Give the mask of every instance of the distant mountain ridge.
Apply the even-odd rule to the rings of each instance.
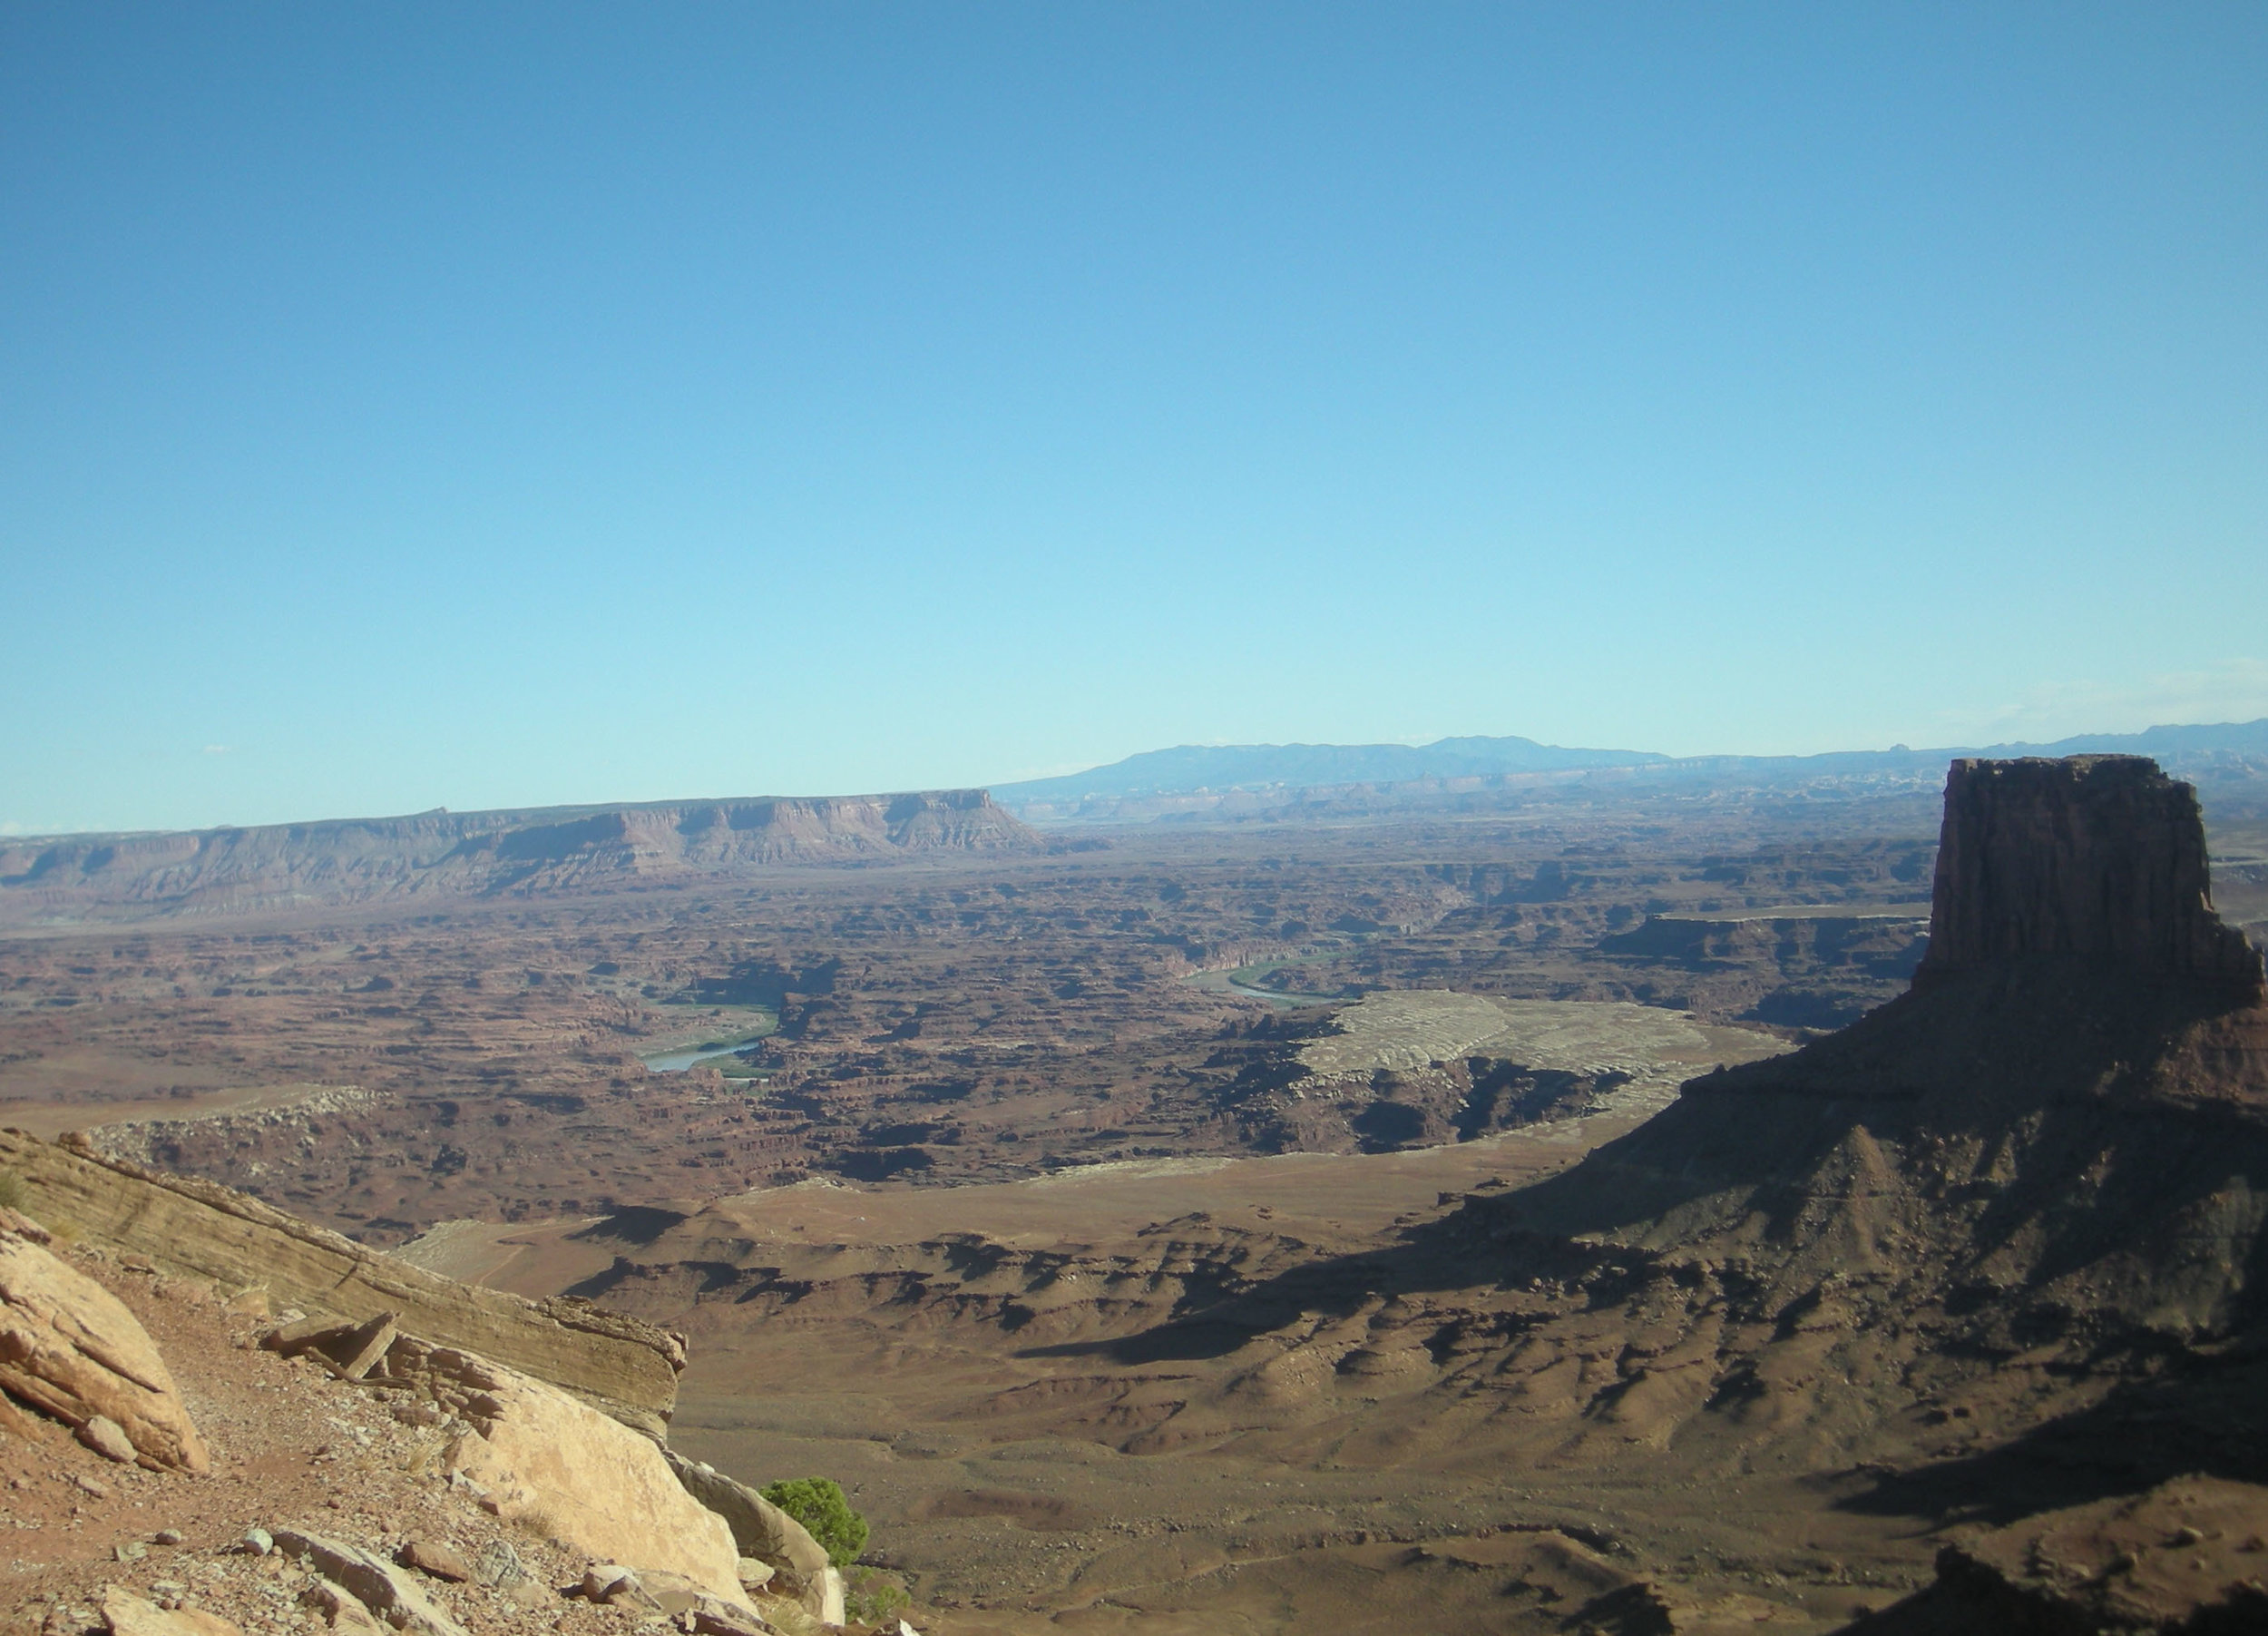
[[[1520,737],[1445,738],[1432,744],[1186,746],[1139,753],[1115,763],[1072,775],[995,786],[993,796],[1005,804],[1073,798],[1087,795],[1165,794],[1237,788],[1330,785],[1638,766],[1667,762],[1671,758],[1653,752],[1562,748]]]
[[[2156,726],[2135,733],[2079,735],[2048,743],[1838,751],[1803,756],[1711,755],[1677,758],[1648,751],[1564,748],[1518,737],[1452,737],[1430,744],[1186,746],[1144,752],[1081,773],[992,786],[993,798],[1022,817],[1040,818],[1149,817],[1178,798],[1380,786],[1455,783],[1553,774],[1615,774],[1648,780],[1688,780],[1766,787],[1857,777],[1937,780],[1952,759],[2118,753],[2151,755],[2183,777],[2218,772],[2268,781],[2268,717],[2247,723]],[[1219,809],[1248,814],[1254,802],[1227,800]]]
[[[735,877],[763,867],[885,863],[926,853],[1041,851],[1046,844],[979,789],[849,797],[746,798],[458,813],[441,810],[402,817],[146,834],[76,836],[0,842],[0,926],[189,912],[262,910],[310,903],[354,903],[419,896],[464,897]]]

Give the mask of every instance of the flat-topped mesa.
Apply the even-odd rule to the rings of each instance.
[[[1961,971],[2048,959],[2093,965],[2132,978],[2175,982],[2224,991],[2236,1003],[2263,997],[2263,961],[2239,931],[2222,923],[2211,905],[2206,847],[2195,789],[2167,777],[2152,759],[2138,756],[2098,755],[2061,759],[1956,759],[1949,771],[1928,952],[1914,977],[1914,988],[1926,989]]]

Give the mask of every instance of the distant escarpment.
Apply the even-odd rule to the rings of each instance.
[[[736,799],[413,816],[170,833],[70,837],[0,845],[0,925],[110,921],[171,913],[264,910],[321,903],[356,903],[688,883],[776,867],[872,865],[934,853],[1041,851],[1044,844],[981,789],[835,798]]]

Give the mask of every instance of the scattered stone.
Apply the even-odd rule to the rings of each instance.
[[[96,1454],[120,1464],[133,1464],[138,1456],[135,1446],[122,1426],[104,1416],[94,1414],[79,1425],[75,1432],[78,1441]]]
[[[384,1621],[413,1636],[467,1636],[462,1625],[397,1568],[366,1550],[323,1535],[288,1529],[276,1531],[275,1543],[288,1556],[306,1562],[315,1572],[334,1582]]]
[[[508,1591],[536,1582],[525,1570],[515,1548],[507,1540],[494,1540],[482,1550],[473,1565],[473,1581],[480,1586]]]
[[[71,1479],[74,1486],[83,1493],[93,1498],[109,1498],[113,1492],[108,1485],[94,1478],[75,1473]]]
[[[662,1612],[660,1602],[647,1593],[637,1572],[620,1564],[601,1563],[588,1569],[580,1587],[582,1595],[590,1602],[604,1605],[630,1608],[653,1613]]]
[[[402,1564],[449,1582],[466,1582],[474,1577],[474,1571],[455,1550],[442,1542],[413,1538],[403,1545],[397,1554],[397,1561]]]
[[[241,1553],[263,1556],[269,1554],[274,1548],[273,1537],[264,1529],[255,1526],[246,1530],[238,1543],[237,1548]]]
[[[738,1561],[738,1579],[744,1589],[755,1590],[768,1584],[775,1576],[776,1571],[771,1564],[758,1559],[745,1556]]]
[[[127,1563],[142,1560],[148,1555],[148,1546],[139,1542],[122,1542],[113,1546],[113,1559],[120,1563]]]
[[[758,1615],[745,1608],[728,1607],[711,1600],[683,1616],[687,1627],[698,1636],[777,1636],[777,1628]]]
[[[157,1545],[170,1547],[181,1545],[185,1537],[180,1530],[168,1528],[160,1530],[152,1536],[151,1543]]]

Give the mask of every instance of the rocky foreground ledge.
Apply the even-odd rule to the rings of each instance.
[[[106,1245],[171,1277],[200,1279],[230,1293],[257,1292],[273,1307],[359,1322],[381,1312],[392,1312],[401,1331],[467,1349],[557,1386],[652,1438],[665,1434],[685,1357],[682,1339],[639,1319],[565,1298],[539,1302],[451,1280],[308,1223],[220,1183],[154,1171],[102,1153],[76,1132],[50,1144],[17,1129],[0,1129],[0,1168],[16,1179],[27,1214],[79,1241]]]
[[[357,1319],[290,1308],[270,1315],[267,1288],[167,1274],[149,1258],[92,1239],[74,1243],[24,1213],[0,1208],[0,1520],[8,1596],[0,1602],[0,1630],[51,1636],[284,1636],[327,1627],[346,1636],[513,1636],[539,1630],[580,1636],[668,1626],[694,1636],[801,1636],[846,1625],[845,1579],[808,1532],[743,1484],[682,1456],[561,1387],[465,1348],[411,1332],[399,1308]],[[153,1183],[119,1175],[122,1190],[162,1193]]]

